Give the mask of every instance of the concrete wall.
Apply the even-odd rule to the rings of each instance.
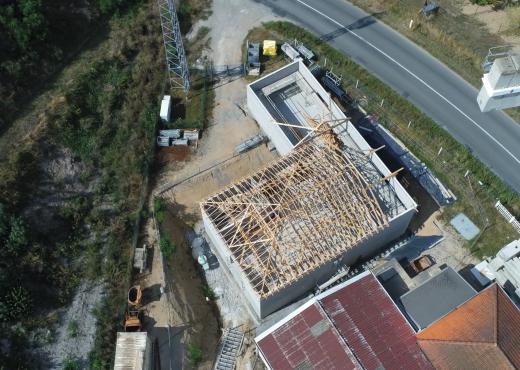
[[[284,155],[288,153],[292,150],[293,146],[291,142],[283,132],[280,127],[273,122],[273,118],[266,108],[262,103],[251,87],[251,84],[247,88],[247,101],[248,109],[253,117],[260,126],[263,132],[267,135],[269,139],[275,146],[280,155]]]

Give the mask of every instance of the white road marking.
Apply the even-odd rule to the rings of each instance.
[[[454,104],[419,77],[385,52],[377,47],[367,40],[346,27],[339,22],[301,0],[295,0],[298,2],[340,27],[344,28],[351,34],[376,50],[408,73],[432,91],[466,118],[491,139],[519,164],[520,164],[520,159],[519,159],[501,143],[486,130]]]

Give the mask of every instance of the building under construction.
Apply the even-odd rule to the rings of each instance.
[[[353,264],[376,253],[381,247],[400,236],[406,229],[415,211],[416,205],[397,180],[348,120],[313,76],[301,62],[295,62],[255,82],[248,87],[248,106],[262,128],[283,156],[263,169],[235,183],[201,203],[201,210],[206,231],[222,264],[229,270],[244,293],[250,306],[257,315],[262,318],[303,295],[318,284],[330,278],[340,266]]]

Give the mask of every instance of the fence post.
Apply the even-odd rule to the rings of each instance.
[[[407,127],[410,128],[412,121],[409,121]]]
[[[438,157],[441,153],[443,149],[443,147],[441,146],[437,154]]]
[[[382,107],[384,102],[384,97],[381,101],[380,106],[381,107]]]
[[[355,88],[358,89],[359,78],[356,82],[356,84]]]

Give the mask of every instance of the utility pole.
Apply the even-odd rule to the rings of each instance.
[[[160,19],[165,49],[166,61],[170,83],[172,89],[184,89],[185,93],[189,92],[190,86],[190,79],[187,61],[184,49],[176,10],[174,0],[157,0],[160,12]]]

